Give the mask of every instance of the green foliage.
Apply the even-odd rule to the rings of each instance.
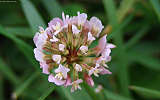
[[[11,99],[20,100],[143,100],[160,99],[160,87],[159,89],[160,79],[159,75],[160,69],[160,61],[159,57],[160,53],[160,36],[159,32],[160,20],[160,0],[91,0],[24,0],[20,0],[19,2],[7,4],[8,3],[3,4],[2,5],[0,1],[0,11],[2,12],[0,18],[0,100],[7,100]],[[107,35],[108,42],[113,42],[116,46],[112,53],[112,61],[108,64],[113,74],[108,76],[104,75],[94,79],[95,83],[95,87],[90,87],[84,83],[82,86],[82,90],[71,94],[70,89],[71,87],[67,88],[56,86],[52,83],[48,82],[47,75],[41,74],[38,62],[35,60],[33,50],[33,37],[39,26],[46,27],[46,23],[50,20],[55,17],[61,17],[62,11],[71,16],[76,15],[78,11],[83,12],[87,12],[89,18],[92,16],[100,16],[100,18],[103,22],[104,26],[111,25],[113,30]],[[99,94],[94,91],[98,84],[103,85],[103,89]],[[98,44],[98,40],[95,40],[89,48],[93,48]]]
[[[49,2],[45,0],[41,0],[42,2],[42,3],[48,12],[51,18],[51,19],[55,17],[60,17],[62,12],[62,9],[58,2],[57,1],[59,0],[50,0]],[[53,12],[53,10],[54,10],[54,11]]]
[[[3,75],[4,73],[4,75],[11,83],[15,85],[19,84],[19,80],[20,81],[13,71],[11,70],[9,66],[7,66],[3,61],[1,57],[0,59],[0,71]]]
[[[149,98],[152,99],[150,98],[155,99],[160,99],[160,91],[150,89],[137,86],[130,86],[130,89],[134,91],[138,94],[144,97],[145,98]]]
[[[160,2],[157,0],[150,0],[151,5],[152,5],[155,12],[156,13],[159,20],[160,22],[160,4],[159,6]]]
[[[20,0],[21,2],[22,8],[26,17],[28,21],[30,26],[32,29],[33,34],[35,34],[35,32],[37,32],[39,26],[41,26],[45,27],[45,24],[42,18],[34,6],[31,2],[30,0]]]
[[[110,100],[110,99],[113,100],[133,100],[119,95],[115,93],[109,92],[111,91],[104,90],[104,95],[105,93],[106,98]]]

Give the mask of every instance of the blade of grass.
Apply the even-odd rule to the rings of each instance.
[[[135,37],[133,37],[126,43],[125,48],[127,49],[133,46],[146,34],[149,29],[149,25],[146,25],[142,27],[138,33],[133,36]]]
[[[22,8],[27,19],[30,26],[32,30],[33,34],[35,34],[35,31],[36,33],[39,26],[46,27],[45,24],[45,23],[40,15],[37,10],[31,2],[30,0],[20,0]]]
[[[9,66],[6,65],[2,59],[1,57],[0,60],[0,71],[4,77],[6,77],[12,84],[17,85],[19,84],[20,80],[19,79]]]
[[[111,92],[107,90],[103,90],[104,92],[104,94],[108,100],[131,100],[133,99],[127,98],[122,96]]]
[[[144,97],[145,98],[150,99],[148,98],[152,99],[150,98],[155,99],[160,99],[160,91],[150,89],[137,86],[130,86],[130,89],[134,91],[138,94]]]
[[[73,93],[71,93],[70,88],[67,88],[61,87],[60,91],[59,89],[57,89],[60,94],[60,95],[65,96],[66,99],[71,100],[75,100],[76,97],[76,100],[93,100],[91,98],[85,90],[83,87],[81,91],[76,91]]]
[[[92,86],[91,88],[87,83],[83,83],[83,86],[86,91],[87,91],[90,96],[91,98],[92,96],[92,100],[104,100],[103,96],[101,95],[96,94]]]
[[[1,26],[0,27],[0,34],[1,34],[6,37],[10,39],[17,44],[17,46],[20,50],[26,57],[28,60],[29,61],[30,61],[32,65],[36,68],[39,68],[35,66],[38,66],[38,64],[33,55],[34,55],[33,52],[33,48],[22,40],[9,33]]]
[[[9,32],[7,33],[10,33],[17,36],[28,38],[32,38],[33,36],[33,34],[31,34],[32,32],[30,28],[26,27],[6,27],[5,30]]]
[[[159,0],[149,0],[155,12],[156,13],[159,20],[160,22],[160,4]]]
[[[0,75],[0,100],[4,100],[4,94],[3,91],[4,93],[3,89],[4,85],[3,82],[3,78],[1,74]]]
[[[136,0],[122,0],[119,8],[117,12],[118,20],[120,22],[123,20],[126,15],[132,8]]]
[[[151,56],[140,53],[142,52],[131,51],[131,49],[129,53],[128,51],[129,60],[130,59],[133,61],[138,62],[144,65],[144,67],[147,67],[154,70],[160,70],[160,66],[159,68],[160,64],[159,59],[157,59]]]
[[[46,9],[49,13],[51,17],[52,18],[56,17],[60,17],[62,12],[62,8],[61,7],[57,1],[58,0],[51,0],[47,1],[45,0],[41,0],[42,4],[44,5]]]
[[[55,87],[52,83],[50,87],[49,85],[49,87],[44,93],[38,100],[46,100],[44,99],[48,96],[55,90]]]
[[[67,92],[66,88],[61,87],[63,88],[59,89],[57,89],[59,93],[60,94],[64,96],[67,100],[74,100],[73,96],[71,95],[69,89]],[[64,94],[61,94],[62,93]]]
[[[129,84],[128,69],[128,63],[125,51],[124,51],[125,49],[123,47],[123,36],[122,31],[118,31],[120,32],[117,32],[115,36],[113,37],[117,46],[117,49],[114,50],[118,50],[116,51],[120,53],[117,55],[118,61],[117,63],[119,64],[116,66],[119,66],[118,73],[118,79],[120,83],[120,91],[122,94],[123,95],[129,97],[130,97],[130,93],[128,89]],[[108,16],[109,21],[109,25],[110,23],[113,27],[113,30],[117,28],[119,25],[117,15],[116,7],[114,1],[115,0],[103,0],[105,9]]]
[[[79,3],[70,3],[72,4],[68,4],[64,6],[63,5],[63,9],[64,13],[65,13],[71,16],[75,16],[77,13],[77,11],[82,12],[86,13],[84,12],[86,12],[83,6],[84,5],[82,5]]]
[[[105,9],[109,22],[109,24],[111,24],[113,28],[114,28],[117,23],[117,17],[116,13],[117,13],[115,4],[114,0],[103,0],[103,2]]]
[[[117,60],[116,66],[118,67],[117,70],[117,75],[120,86],[119,90],[122,95],[124,96],[131,97],[130,94],[130,92],[128,88],[130,82],[129,77],[128,66],[130,62],[129,61],[127,55],[123,49],[119,49],[116,51],[120,53],[117,55],[118,62]]]
[[[151,41],[153,42],[149,41],[143,41],[145,42],[142,41],[136,44],[136,45],[131,48],[130,49],[130,50],[134,50],[142,53],[146,55],[151,55],[158,54],[160,50],[160,46],[156,46],[160,44],[159,43],[158,41]],[[153,46],[153,44],[154,44],[154,45]],[[142,48],[143,48],[143,49],[142,50]]]
[[[13,99],[17,99],[25,90],[38,76],[39,75],[39,71],[38,71],[34,73],[30,76],[29,77],[28,79],[24,81],[21,85],[19,85],[13,93],[12,96]]]
[[[130,23],[134,17],[134,15],[132,14],[130,15],[120,24],[107,36],[107,39],[110,40],[114,37],[117,35],[115,34],[117,34],[121,31]],[[122,33],[123,32],[121,32],[121,33]]]

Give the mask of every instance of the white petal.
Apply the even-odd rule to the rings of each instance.
[[[53,38],[49,40],[52,42],[56,42],[60,40],[53,35]]]
[[[78,16],[78,26],[82,25],[86,22],[87,18],[87,14],[83,13],[80,14],[80,12],[76,13],[78,14],[77,18]]]
[[[55,61],[58,65],[60,63],[61,59],[61,55],[53,55],[52,57],[53,61]]]
[[[81,72],[82,71],[82,67],[78,64],[75,65],[75,69],[77,72]]]
[[[79,34],[80,30],[78,30],[78,28],[74,25],[72,25],[72,30],[73,34]]]
[[[101,22],[97,17],[93,17],[90,19],[90,23],[94,29],[95,30],[98,32],[97,35],[98,38],[100,32],[101,32],[104,27]]]
[[[81,46],[80,49],[82,53],[86,54],[86,53],[88,50],[88,46]]]
[[[60,51],[64,51],[65,45],[61,44],[59,44],[59,49]]]
[[[35,56],[36,60],[40,62],[44,62],[43,58],[43,54],[41,50],[37,48],[35,48],[34,51]]]
[[[88,41],[92,41],[91,42],[95,40],[95,37],[92,36],[91,32],[88,32]]]

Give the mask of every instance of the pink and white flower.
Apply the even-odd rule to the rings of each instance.
[[[62,85],[64,85],[66,81],[67,80],[60,80],[54,77],[53,74],[50,74],[48,78],[48,81],[51,82],[52,82],[59,86]]]
[[[48,26],[45,30],[43,27],[39,27],[39,32],[36,33],[33,39],[34,43],[37,46],[34,50],[34,54],[36,59],[40,64],[40,68],[42,68],[42,73],[49,75],[48,77],[48,81],[53,83],[59,86],[63,86],[67,87],[72,85],[71,92],[73,92],[78,89],[81,90],[80,82],[81,83],[82,83],[84,79],[87,84],[91,86],[94,86],[94,82],[92,78],[93,75],[98,77],[101,73],[102,75],[106,74],[110,74],[112,73],[108,70],[107,61],[108,63],[111,59],[111,49],[116,47],[115,46],[115,45],[108,43],[107,42],[107,35],[103,35],[101,39],[99,36],[101,32],[104,27],[101,22],[97,17],[92,17],[89,21],[87,18],[87,14],[78,12],[77,16],[73,16],[71,17],[62,13],[62,19],[58,18],[53,18],[48,24]],[[91,47],[92,42],[96,40],[100,40],[97,46]]]
[[[83,80],[81,79],[77,79],[76,81],[72,82],[72,85],[71,92],[73,92],[78,89],[81,90],[81,88],[79,84],[83,82]]]
[[[61,81],[62,78],[66,79],[67,78],[67,74],[70,70],[70,69],[60,64],[58,68],[55,70],[56,76],[55,77],[59,78]]]
[[[82,68],[79,64],[75,64],[75,70],[78,72],[82,72]]]
[[[97,17],[93,17],[90,19],[90,23],[92,26],[92,30],[94,30],[95,31],[97,35],[96,34],[97,38],[104,27],[101,22]]]

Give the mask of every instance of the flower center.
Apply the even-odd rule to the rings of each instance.
[[[77,53],[77,50],[75,49],[71,50],[69,50],[69,53],[66,58],[67,58],[67,62],[68,64],[72,64],[74,62],[78,62],[79,60]]]

